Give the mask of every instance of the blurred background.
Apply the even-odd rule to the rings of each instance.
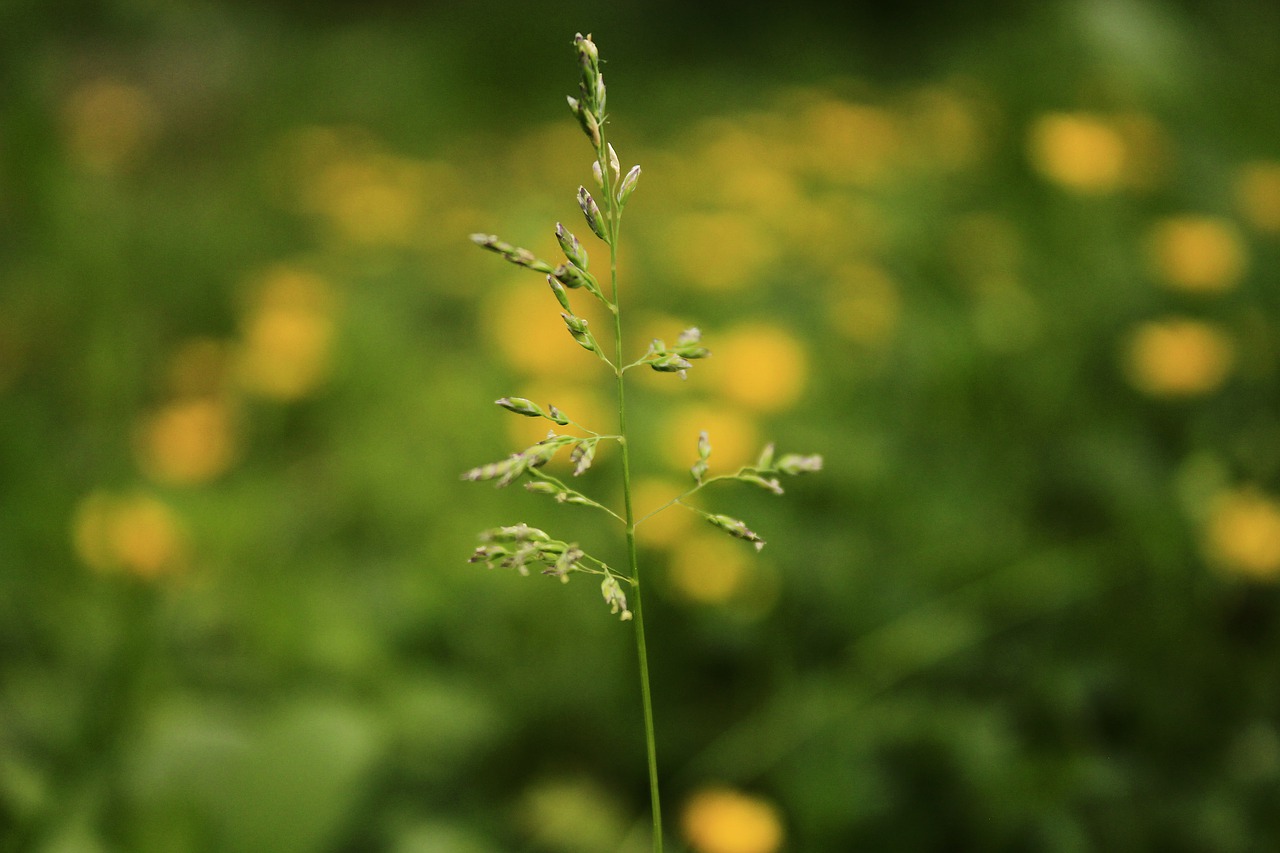
[[[619,542],[590,512],[459,480],[459,473],[535,441],[544,429],[492,406],[499,395],[527,396],[607,431],[613,404],[601,367],[569,340],[542,281],[474,248],[466,235],[482,230],[553,257],[556,220],[584,234],[573,193],[589,179],[590,151],[563,102],[577,85],[572,35],[592,31],[605,59],[615,146],[645,173],[629,207],[622,258],[624,301],[635,347],[698,323],[714,355],[689,376],[638,375],[633,403],[642,512],[685,487],[699,429],[711,433],[713,471],[753,459],[765,442],[827,458],[824,473],[789,481],[785,498],[727,485],[703,505],[744,518],[771,543],[760,555],[690,516],[667,513],[641,527],[659,747],[672,845],[700,853],[799,851],[1255,851],[1280,846],[1280,374],[1280,110],[1280,7],[1262,0],[787,4],[754,12],[725,3],[520,4],[8,0],[0,5],[0,840],[3,851],[376,851],[647,851],[647,785],[632,630],[609,615],[595,583],[518,577],[466,563],[480,529],[527,520],[622,564]],[[616,501],[617,457],[603,450],[582,488]]]

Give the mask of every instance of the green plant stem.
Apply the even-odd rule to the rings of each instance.
[[[633,506],[630,470],[630,445],[627,437],[624,370],[616,366],[618,417],[622,468],[626,543],[632,586],[634,620],[643,708],[653,827],[653,853],[663,853],[663,838],[655,733],[642,600],[642,586],[639,574],[636,541],[636,525]],[[610,211],[609,222],[610,270],[612,295],[616,365],[623,365],[623,348],[621,311],[618,292],[617,261],[617,246],[621,212],[617,203],[603,139],[598,154],[603,176],[608,207]]]

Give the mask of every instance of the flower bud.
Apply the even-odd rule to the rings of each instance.
[[[589,330],[588,320],[566,313],[562,313],[562,317],[569,332],[576,342],[585,349],[594,352],[598,349],[593,336]]]
[[[594,113],[584,109],[581,114],[581,120],[584,130],[594,146],[598,148],[601,141],[599,122]]]
[[[635,188],[642,170],[639,165],[634,165],[628,172],[619,185],[617,193],[617,197],[619,204],[625,204]]]
[[[752,543],[759,552],[766,543],[762,538],[748,528],[743,521],[724,515],[707,515],[706,518],[708,522],[735,537]]]
[[[735,479],[761,487],[777,495],[781,495],[785,492],[776,478],[772,478],[766,479],[756,474],[748,472],[744,472],[736,475]]]
[[[610,169],[612,173],[613,179],[616,183],[621,176],[619,159],[616,152],[611,143],[607,143],[607,151]]]
[[[566,291],[563,285],[552,275],[548,275],[547,280],[558,302],[565,311],[571,310]]]
[[[517,453],[500,462],[490,463],[468,470],[461,475],[462,480],[475,481],[498,479],[497,486],[502,487],[506,485],[523,471],[524,467],[520,457]]]
[[[695,482],[700,484],[705,476],[709,468],[708,461],[711,451],[711,446],[708,433],[702,430],[699,435],[697,447],[699,457],[695,464],[690,468],[690,472]]]
[[[684,346],[678,346],[674,351],[675,354],[686,359],[699,359],[708,357],[711,354],[709,349],[705,347],[697,345],[686,345]]]
[[[528,469],[539,468],[547,464],[554,456],[561,446],[559,442],[548,442],[544,441],[530,447],[518,454],[526,461],[526,465]]]
[[[692,366],[690,362],[681,356],[674,354],[667,354],[646,363],[655,371],[660,372],[679,373],[682,379],[686,379],[687,375],[686,371]]]
[[[496,235],[478,234],[473,234],[470,239],[478,245],[501,255],[511,263],[543,273],[551,272],[550,265],[536,257],[533,253],[526,249],[513,246],[500,240]]]
[[[580,60],[585,65],[598,66],[599,58],[598,49],[592,40],[590,34],[584,36],[580,33],[575,34],[574,44],[579,54]]]
[[[514,413],[530,417],[540,417],[545,416],[541,408],[536,404],[526,398],[516,397],[504,397],[495,401],[496,404]]]
[[[588,254],[578,239],[561,224],[557,222],[556,231],[557,239],[568,260],[576,266],[584,271],[588,269]]]
[[[578,202],[589,226],[594,233],[603,240],[608,240],[607,232],[604,222],[604,218],[594,199],[585,188],[580,186],[578,193]]]
[[[775,447],[774,443],[769,442],[762,451],[755,466],[759,469],[767,471],[773,468],[774,461]]]
[[[584,272],[579,268],[565,263],[553,270],[554,277],[570,290],[584,287],[594,292],[596,288],[596,283],[590,274]]]
[[[602,594],[606,602],[611,608],[611,613],[618,614],[621,610],[620,617],[623,622],[632,619],[632,614],[627,608],[627,601],[625,595],[617,581],[613,576],[609,575],[602,581],[601,588]]]
[[[574,477],[579,476],[589,468],[594,458],[597,440],[588,440],[577,443],[570,454],[570,460],[575,466],[573,473]]]
[[[569,545],[550,568],[543,573],[559,577],[562,582],[568,583],[568,573],[576,568],[578,560],[585,556],[585,552],[575,545]]]
[[[796,454],[786,454],[779,459],[776,466],[779,471],[785,474],[792,475],[822,471],[823,459],[821,455],[814,455],[804,456]]]

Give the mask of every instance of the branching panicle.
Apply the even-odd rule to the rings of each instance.
[[[821,470],[822,457],[788,454],[776,459],[773,445],[767,445],[755,464],[729,474],[709,476],[711,441],[707,431],[698,435],[697,458],[690,470],[695,485],[639,520],[633,510],[624,374],[639,365],[685,378],[694,361],[711,356],[698,327],[683,330],[672,347],[655,338],[644,353],[630,363],[624,363],[623,326],[618,294],[617,245],[623,209],[636,189],[642,169],[637,164],[624,173],[617,150],[606,139],[606,92],[598,49],[590,37],[578,34],[573,41],[581,73],[577,96],[569,96],[566,102],[594,150],[591,172],[599,191],[594,195],[584,186],[577,187],[576,202],[590,232],[604,243],[609,254],[609,293],[589,268],[588,249],[561,223],[556,223],[555,236],[565,260],[554,265],[491,234],[474,234],[471,240],[515,265],[543,274],[558,305],[567,331],[582,348],[596,355],[612,374],[618,401],[618,434],[603,434],[576,423],[552,403],[545,407],[525,397],[500,397],[495,404],[519,416],[548,419],[558,426],[578,429],[586,435],[562,435],[552,431],[544,439],[500,461],[473,468],[461,475],[465,481],[493,481],[500,488],[524,478],[524,489],[562,503],[601,511],[623,526],[629,572],[621,575],[574,543],[558,539],[525,524],[486,530],[469,561],[529,574],[530,567],[566,583],[574,572],[601,576],[601,594],[610,611],[624,621],[634,621],[644,715],[654,833],[654,850],[661,853],[663,838],[653,717],[636,540],[636,525],[677,503],[696,513],[718,529],[761,549],[766,542],[742,520],[696,508],[685,500],[711,483],[734,480],[782,494],[779,477]],[[614,510],[543,470],[562,448],[568,448],[573,477],[581,477],[592,467],[600,441],[618,441],[624,507]],[[612,361],[586,320],[572,309],[569,292],[585,291],[601,301],[612,315]],[[631,586],[631,603],[622,585]]]

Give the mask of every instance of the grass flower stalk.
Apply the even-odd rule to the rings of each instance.
[[[544,439],[504,459],[473,468],[461,475],[465,481],[493,481],[500,488],[522,479],[527,491],[552,497],[557,502],[601,511],[623,526],[627,571],[617,572],[604,561],[585,552],[577,542],[566,541],[523,523],[484,531],[470,561],[528,574],[532,566],[566,584],[575,573],[601,577],[600,592],[611,612],[634,626],[643,715],[655,853],[663,851],[664,839],[653,703],[645,628],[642,578],[637,553],[636,526],[662,511],[678,506],[698,515],[722,532],[763,549],[765,541],[741,520],[701,509],[689,500],[712,483],[733,480],[755,485],[778,495],[784,492],[777,477],[821,470],[822,457],[791,454],[776,458],[773,445],[766,446],[755,465],[743,467],[734,473],[708,477],[711,440],[706,431],[697,436],[697,459],[689,471],[695,485],[644,517],[636,518],[632,489],[632,446],[627,424],[626,373],[640,366],[685,377],[695,361],[710,356],[696,327],[680,332],[673,347],[656,338],[641,356],[627,364],[618,274],[618,248],[623,210],[637,187],[642,170],[637,164],[623,174],[617,152],[607,139],[606,91],[597,48],[590,36],[576,35],[574,45],[581,72],[578,97],[568,96],[568,105],[595,151],[591,169],[600,198],[581,185],[575,199],[589,231],[609,248],[608,294],[589,268],[589,253],[580,240],[560,222],[554,232],[567,261],[556,265],[487,233],[471,235],[474,243],[516,265],[545,276],[568,334],[586,351],[595,355],[613,375],[617,405],[617,433],[604,435],[577,423],[556,406],[518,397],[502,397],[495,404],[518,416],[546,419],[559,428],[570,427],[579,434],[559,434],[552,428]],[[542,470],[561,450],[568,450],[574,478],[590,469],[600,442],[615,442],[619,445],[623,503],[619,512]],[[612,318],[612,358],[605,352],[586,319],[574,313],[572,293],[582,292],[603,304]]]

